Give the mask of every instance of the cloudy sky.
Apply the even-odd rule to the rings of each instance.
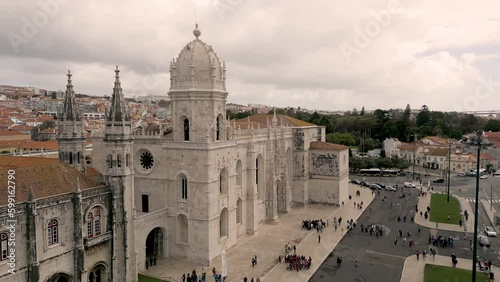
[[[463,0],[390,0],[353,0],[349,1],[331,0],[303,1],[279,0],[87,0],[0,0],[0,84],[35,86],[51,90],[64,90],[66,82],[65,74],[69,68],[74,74],[73,81],[76,92],[94,95],[109,95],[112,91],[115,65],[120,65],[123,90],[130,97],[151,93],[166,95],[169,88],[169,63],[193,37],[194,22],[198,22],[202,33],[200,39],[211,45],[227,66],[228,102],[245,103],[260,103],[279,107],[292,106],[312,109],[335,110],[403,108],[409,103],[413,109],[425,104],[432,110],[500,110],[500,0],[467,1]]]

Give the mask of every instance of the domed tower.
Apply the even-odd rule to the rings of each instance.
[[[174,128],[174,140],[190,142],[214,142],[226,140],[225,125],[227,94],[225,80],[225,62],[221,65],[220,61],[212,47],[199,39],[201,33],[197,24],[193,33],[196,38],[185,46],[181,51],[177,59],[173,60],[170,65],[170,75],[171,85],[169,93],[172,104],[172,120]]]

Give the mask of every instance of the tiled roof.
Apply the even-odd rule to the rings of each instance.
[[[90,177],[96,176],[100,176],[102,174],[94,168],[92,167],[87,167],[86,170],[86,175]]]
[[[332,150],[337,150],[339,151],[348,149],[348,147],[343,145],[325,142],[317,141],[312,141],[310,144],[310,149]]]
[[[18,147],[22,144],[24,144],[29,142],[32,140],[0,140],[0,148],[13,147]]]
[[[0,136],[26,136],[27,134],[17,131],[5,130],[0,130]]]
[[[269,121],[269,126],[271,126],[274,115],[270,114],[259,114],[253,115],[236,121],[237,125],[241,125],[239,126],[243,129],[247,129],[251,127],[248,126],[249,123],[252,124],[255,129],[260,125],[260,128],[267,128]],[[284,124],[284,126],[299,127],[305,127],[316,126],[316,125],[291,117],[284,115],[276,115],[278,125]]]
[[[448,148],[431,148],[426,154],[426,155],[433,156],[447,156],[448,154]]]
[[[15,184],[16,188],[15,199],[16,203],[21,203],[27,201],[30,188],[31,186],[34,198],[39,199],[69,193],[75,190],[77,186],[77,180],[78,178],[81,190],[89,189],[101,185],[90,178],[83,175],[76,169],[66,164],[60,163],[57,159],[45,158],[13,157],[15,156],[0,156],[0,179],[7,180],[9,170],[15,170]],[[0,185],[0,206],[7,205],[7,185]]]
[[[20,147],[24,149],[41,149],[43,148],[45,150],[56,150],[59,148],[58,145],[58,141],[54,140],[50,140],[46,141],[32,141],[25,143],[21,144]]]
[[[448,140],[438,136],[428,136],[422,139],[427,139],[433,142],[443,144],[447,144],[448,142]]]

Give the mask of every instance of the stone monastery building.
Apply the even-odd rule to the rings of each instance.
[[[58,122],[59,160],[5,156],[0,157],[0,177],[5,180],[13,170],[16,176],[16,214],[8,213],[8,193],[2,185],[0,197],[0,282],[137,281],[137,272],[145,268],[146,258],[151,256],[176,258],[206,264],[219,257],[222,251],[236,244],[240,236],[250,236],[258,232],[260,225],[277,220],[291,209],[312,203],[324,203],[337,205],[348,197],[348,147],[325,142],[325,128],[282,115],[256,115],[240,120],[226,120],[226,67],[211,47],[199,39],[201,32],[196,26],[193,41],[187,43],[170,65],[171,128],[162,128],[158,131],[133,134],[130,118],[122,91],[118,67],[116,71],[111,108],[108,113],[104,135],[91,137],[94,145],[92,167],[103,175],[101,183],[85,175],[90,169],[85,163],[85,135],[82,115],[79,111],[69,72],[64,108]],[[15,274],[9,274],[9,221],[12,215],[17,221],[15,232],[16,247]]]

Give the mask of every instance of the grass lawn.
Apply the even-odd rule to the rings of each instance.
[[[424,274],[424,282],[441,282],[445,281],[462,282],[470,282],[472,279],[472,271],[444,266],[440,266],[436,265],[426,264]],[[477,281],[490,281],[488,275],[481,272],[477,272]],[[460,258],[458,263],[460,264]],[[451,258],[450,261],[451,264]]]
[[[138,282],[166,282],[166,280],[162,280],[147,276],[140,274],[138,276]]]
[[[454,224],[458,225],[461,216],[460,211],[460,205],[458,200],[454,197],[450,196],[450,202],[447,202],[447,194],[436,194],[432,193],[431,196],[431,201],[430,208],[431,206],[430,215],[430,221],[434,222]],[[448,220],[448,214],[450,214],[450,220]]]

